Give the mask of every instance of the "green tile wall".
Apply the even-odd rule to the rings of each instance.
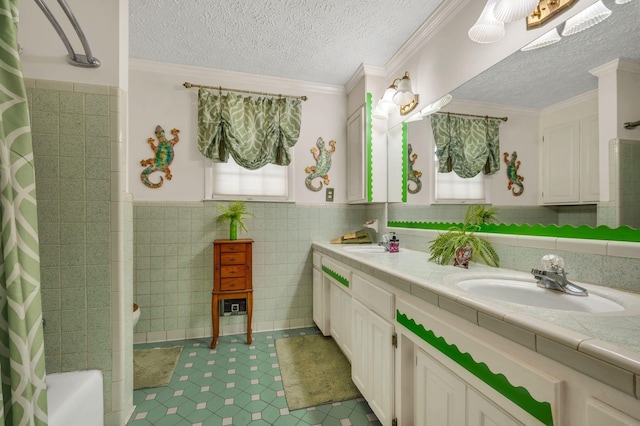
[[[172,203],[134,202],[135,301],[141,308],[141,318],[135,330],[136,341],[153,340],[169,340],[186,337],[209,336],[213,271],[212,259],[213,255],[212,243],[215,238],[228,238],[228,224],[216,224],[217,202],[208,201],[193,203]],[[248,210],[255,215],[246,221],[248,233],[239,232],[239,238],[251,238],[255,240],[253,249],[254,331],[312,325],[312,268],[311,243],[315,240],[325,240],[362,228],[367,208],[362,206],[309,206],[279,203],[254,203],[247,203]],[[221,325],[244,324],[245,316],[223,318]]]

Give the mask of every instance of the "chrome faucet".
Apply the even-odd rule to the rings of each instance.
[[[588,296],[588,291],[584,288],[579,286],[567,280],[563,259],[555,255],[546,255],[542,258],[542,262],[544,270],[532,269],[531,272],[537,281],[537,285],[540,287],[573,295],[582,296]]]
[[[382,234],[381,237],[381,241],[377,242],[379,246],[383,246],[385,249],[385,251],[389,251],[389,240],[390,242],[389,234]]]

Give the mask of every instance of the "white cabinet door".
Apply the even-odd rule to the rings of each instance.
[[[342,350],[346,357],[351,361],[351,313],[352,309],[351,302],[351,296],[347,293],[339,288],[337,284],[331,284],[330,293],[331,301],[330,305],[331,319],[330,325],[331,335]]]
[[[600,401],[591,398],[587,403],[587,422],[586,426],[640,426],[640,420],[633,418],[622,412]]]
[[[465,424],[466,386],[464,382],[454,374],[421,350],[418,350],[416,355],[415,394],[414,404],[415,408],[415,424],[427,426],[459,426]]]
[[[367,347],[367,325],[368,309],[355,299],[352,303],[352,325],[351,329],[352,333],[352,353],[351,364],[352,380],[366,399],[368,399],[369,379],[367,369],[369,362],[369,353]]]
[[[547,128],[543,133],[543,139],[541,149],[541,203],[546,204],[555,204],[560,203],[579,202],[580,196],[580,127],[579,120]]]
[[[363,395],[383,426],[391,425],[393,420],[394,394],[394,348],[392,341],[394,330],[393,325],[379,316],[357,300],[352,301],[352,333],[353,337],[352,358],[352,379]]]
[[[365,136],[365,107],[363,106],[348,118],[347,131],[347,202],[362,202],[367,201],[366,196],[366,180],[365,176],[366,166],[366,156],[365,149],[366,145]]]
[[[598,115],[594,115],[580,120],[580,137],[581,141],[580,162],[580,176],[581,202],[599,202],[600,183],[599,178],[599,128]]]
[[[325,280],[321,271],[315,268],[313,270],[313,319],[316,324],[322,333],[326,336],[330,335],[330,320],[329,303],[328,284]]]
[[[521,426],[524,425],[483,397],[472,388],[467,387],[467,426]]]

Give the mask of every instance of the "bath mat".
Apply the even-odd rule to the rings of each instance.
[[[182,351],[183,346],[175,346],[170,348],[156,348],[140,350],[135,350],[133,354],[134,366],[134,390],[148,388],[167,386],[170,381],[179,358]]]
[[[289,410],[293,410],[356,398],[362,396],[351,379],[351,366],[333,339],[319,335],[297,337],[277,339],[275,344],[278,361],[281,373],[285,396]]]

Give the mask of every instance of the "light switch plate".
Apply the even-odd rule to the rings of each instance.
[[[334,200],[334,188],[326,188],[326,201],[329,202],[333,202]]]

